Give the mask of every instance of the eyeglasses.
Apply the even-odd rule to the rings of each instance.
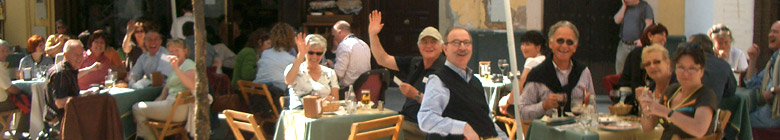
[[[419,43],[423,45],[431,45],[439,43],[439,41],[435,40],[431,41],[420,41]]]
[[[315,54],[319,56],[323,55],[325,53],[323,52],[317,52],[309,51],[308,54],[311,55],[315,55]]]
[[[700,68],[694,67],[686,68],[679,66],[675,68],[676,72],[684,72],[690,74],[692,74],[697,72],[702,69]]]
[[[472,41],[468,40],[463,41],[455,40],[456,41],[447,42],[447,44],[450,44],[455,46],[456,47],[464,46],[468,46],[472,45]]]
[[[567,39],[559,38],[557,40],[556,38],[556,43],[560,44],[558,45],[563,45],[565,43],[567,45],[573,45],[577,43],[577,42],[571,39]]]
[[[641,65],[644,69],[644,67],[648,67],[653,64],[656,65],[660,64],[661,62],[661,60],[653,60],[653,61],[642,63]]]

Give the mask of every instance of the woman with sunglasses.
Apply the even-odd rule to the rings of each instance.
[[[665,90],[663,98],[657,101],[646,96],[639,96],[644,115],[642,119],[643,129],[646,131],[652,131],[661,118],[660,122],[664,129],[661,139],[684,138],[700,138],[712,132],[711,128],[714,111],[718,104],[714,91],[707,87],[703,86],[701,79],[704,74],[704,69],[706,56],[696,44],[683,44],[677,50],[674,59],[672,60],[679,84],[672,84]]]
[[[632,89],[636,89],[643,86],[649,86],[647,82],[653,82],[652,79],[647,79],[648,75],[645,69],[642,68],[641,64],[643,64],[642,56],[643,50],[647,47],[640,47],[631,51],[628,55],[625,62],[623,71],[619,73],[621,75],[618,81],[618,87],[629,87]],[[643,33],[640,39],[641,45],[646,46],[651,46],[655,45],[663,47],[665,45],[668,34],[668,30],[664,25],[660,24],[652,24],[647,27]],[[634,105],[632,110],[630,114],[637,115],[639,111],[638,106],[636,106],[637,103],[635,94],[630,94],[626,99],[625,103],[630,105]]]
[[[148,19],[142,18],[137,18],[139,19],[129,21],[127,25],[127,33],[123,39],[122,48],[123,51],[126,55],[125,66],[130,70],[134,64],[135,66],[135,61],[140,57],[142,53],[146,51],[144,40],[145,34],[148,29],[149,31],[150,25]]]
[[[728,27],[722,24],[717,24],[712,27],[708,33],[709,36],[713,42],[713,47],[714,55],[726,61],[732,68],[733,72],[737,73],[746,71],[748,66],[747,55],[741,50],[737,48],[732,48],[733,38],[732,33]]]
[[[303,34],[299,33],[295,39],[298,50],[297,56],[294,62],[286,67],[284,72],[286,84],[290,87],[290,104],[289,108],[296,109],[302,108],[302,97],[308,95],[317,95],[321,97],[330,100],[339,98],[339,88],[337,76],[334,70],[320,64],[327,47],[327,41],[323,36],[316,34],[309,35],[304,38]]]

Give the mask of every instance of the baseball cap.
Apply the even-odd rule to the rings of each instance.
[[[418,39],[418,43],[425,37],[432,37],[437,40],[439,41],[443,41],[440,33],[437,29],[431,26],[428,26],[420,33]]]

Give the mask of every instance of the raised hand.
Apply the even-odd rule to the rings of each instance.
[[[167,56],[170,62],[170,64],[174,70],[179,69],[179,63],[180,61],[178,57],[172,55],[168,55],[170,56]]]
[[[384,25],[381,20],[382,20],[382,13],[376,10],[375,10],[370,13],[369,16],[369,25],[368,29],[369,35],[375,35],[379,33],[382,29]]]
[[[298,54],[299,55],[303,56],[304,55],[309,52],[308,51],[309,47],[307,41],[306,43],[305,36],[307,36],[303,33],[299,33],[295,38],[295,42],[297,46]]]

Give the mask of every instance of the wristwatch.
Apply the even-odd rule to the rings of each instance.
[[[422,95],[422,92],[418,93],[414,98],[414,99],[420,101],[418,100],[422,100],[420,98],[421,96],[419,95]]]

